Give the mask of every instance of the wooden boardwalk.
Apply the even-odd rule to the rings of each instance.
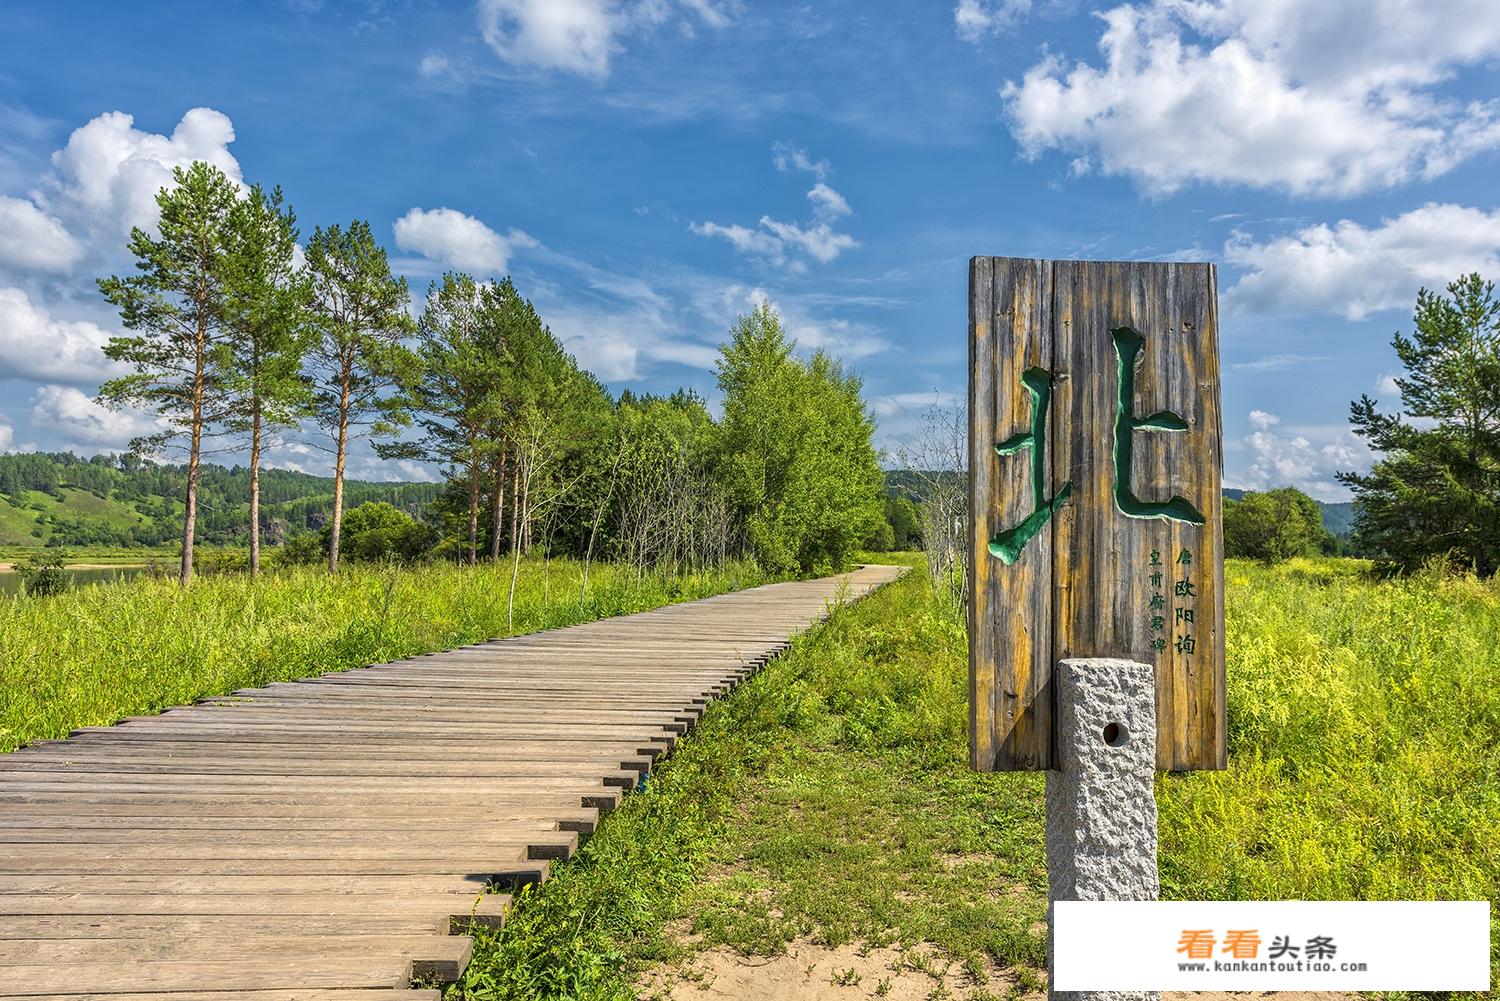
[[[831,599],[859,596],[899,575],[900,568],[871,566],[840,577],[772,585],[641,613],[237,693],[0,755],[0,997],[107,997],[115,1001],[381,1001],[438,997],[410,985],[455,979],[470,960],[469,922],[499,923],[515,887],[545,878],[549,861],[563,858],[701,715],[708,701],[727,692],[786,646],[791,635],[825,615]]]

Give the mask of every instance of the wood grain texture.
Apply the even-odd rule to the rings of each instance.
[[[1053,758],[1050,696],[1045,684],[1056,661],[1069,657],[1124,657],[1156,666],[1159,767],[1168,771],[1226,767],[1221,496],[1222,449],[1215,270],[1211,265],[1119,262],[1052,262],[978,257],[971,264],[971,311],[1006,300],[1027,282],[1045,283],[1050,292],[1047,308],[1027,314],[1033,326],[1013,332],[1008,342],[985,348],[980,325],[971,332],[971,403],[989,409],[971,409],[974,606],[971,612],[971,692],[1016,692],[1022,703],[1014,713],[976,713],[971,717],[975,768],[1010,770],[1049,768]],[[1030,504],[1030,478],[1022,456],[1006,456],[995,469],[992,443],[1011,433],[1025,395],[1015,371],[1036,363],[1039,343],[1054,383],[1048,430],[1049,496],[1070,482],[1071,494],[1015,565],[1005,566],[986,551],[985,533],[1014,522]],[[1116,332],[1129,329],[1143,338],[1132,367],[1133,393],[1123,412],[1133,424],[1167,411],[1182,418],[1185,429],[1126,428],[1133,455],[1128,484],[1117,474],[1122,382]],[[1140,515],[1177,497],[1203,515],[1203,525],[1183,520],[1181,507],[1170,517]],[[1143,506],[1128,513],[1118,490],[1123,485]],[[1046,637],[1044,649],[1027,648],[1024,637]],[[997,430],[991,412],[1006,414],[1010,424]],[[1186,549],[1192,562],[1176,562]]]
[[[324,997],[429,998],[401,990],[414,977],[452,979],[468,964],[470,942],[447,933],[502,922],[513,888],[540,881],[651,768],[701,716],[710,700],[731,690],[787,645],[791,635],[824,617],[841,591],[854,599],[900,574],[900,567],[866,567],[841,577],[774,585],[648,612],[217,698],[0,755],[0,997],[29,996],[322,1001]]]
[[[1051,533],[1045,529],[1032,540],[1016,563],[1006,567],[988,553],[989,543],[997,534],[1024,521],[1033,512],[1032,455],[998,456],[995,445],[1031,429],[1032,401],[1021,380],[1026,369],[1051,367],[1051,271],[1047,262],[1005,258],[976,258],[971,265],[971,371],[986,375],[971,379],[970,421],[972,569],[970,637],[971,727],[974,768],[984,771],[1050,768],[1051,702],[1044,695],[1051,676],[1052,626],[1050,611]],[[1055,496],[1056,483],[1042,485],[1047,497]],[[996,664],[1008,665],[1007,672],[994,671]]]

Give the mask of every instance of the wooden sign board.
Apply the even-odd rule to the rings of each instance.
[[[981,771],[1049,769],[1055,759],[1050,681],[1056,662],[1069,657],[1118,657],[1153,664],[1156,678],[1159,769],[1218,769],[1226,766],[1221,489],[1222,456],[1215,268],[1208,264],[1056,261],[978,257],[970,261],[970,424],[971,580],[969,612],[972,764]]]

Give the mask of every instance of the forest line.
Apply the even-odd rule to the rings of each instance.
[[[884,523],[882,474],[859,378],[821,350],[801,359],[769,303],[738,319],[721,346],[715,374],[724,400],[719,420],[691,390],[661,396],[612,393],[569,354],[508,276],[495,283],[455,271],[432,283],[414,316],[412,293],[365,221],[316,227],[303,245],[294,212],[278,188],[241,187],[212,164],[197,162],[174,171],[174,184],[158,192],[159,233],[133,229],[129,243],[138,273],[100,279],[100,291],[118,310],[127,334],[110,338],[104,354],[130,371],[99,388],[101,404],[139,407],[156,417],[161,430],[132,441],[133,455],[184,455],[181,581],[191,580],[203,456],[220,447],[242,451],[249,456],[249,570],[261,570],[260,478],[265,450],[311,426],[330,458],[333,498],[325,540],[328,567],[338,570],[344,538],[346,472],[351,446],[367,439],[379,456],[435,464],[447,481],[414,533],[401,511],[369,512],[390,556],[443,555],[473,562],[519,556],[533,546],[592,559],[620,559],[639,567],[699,570],[749,556],[773,574],[810,574],[846,567],[855,549]]]

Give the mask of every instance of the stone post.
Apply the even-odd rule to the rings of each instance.
[[[1046,850],[1050,900],[1156,900],[1160,894],[1157,858],[1157,817],[1153,784],[1156,756],[1156,710],[1154,669],[1149,665],[1117,658],[1063,659],[1054,672],[1056,769],[1046,772]],[[1060,1001],[1157,1001],[1159,992],[1052,992],[1051,997]]]

